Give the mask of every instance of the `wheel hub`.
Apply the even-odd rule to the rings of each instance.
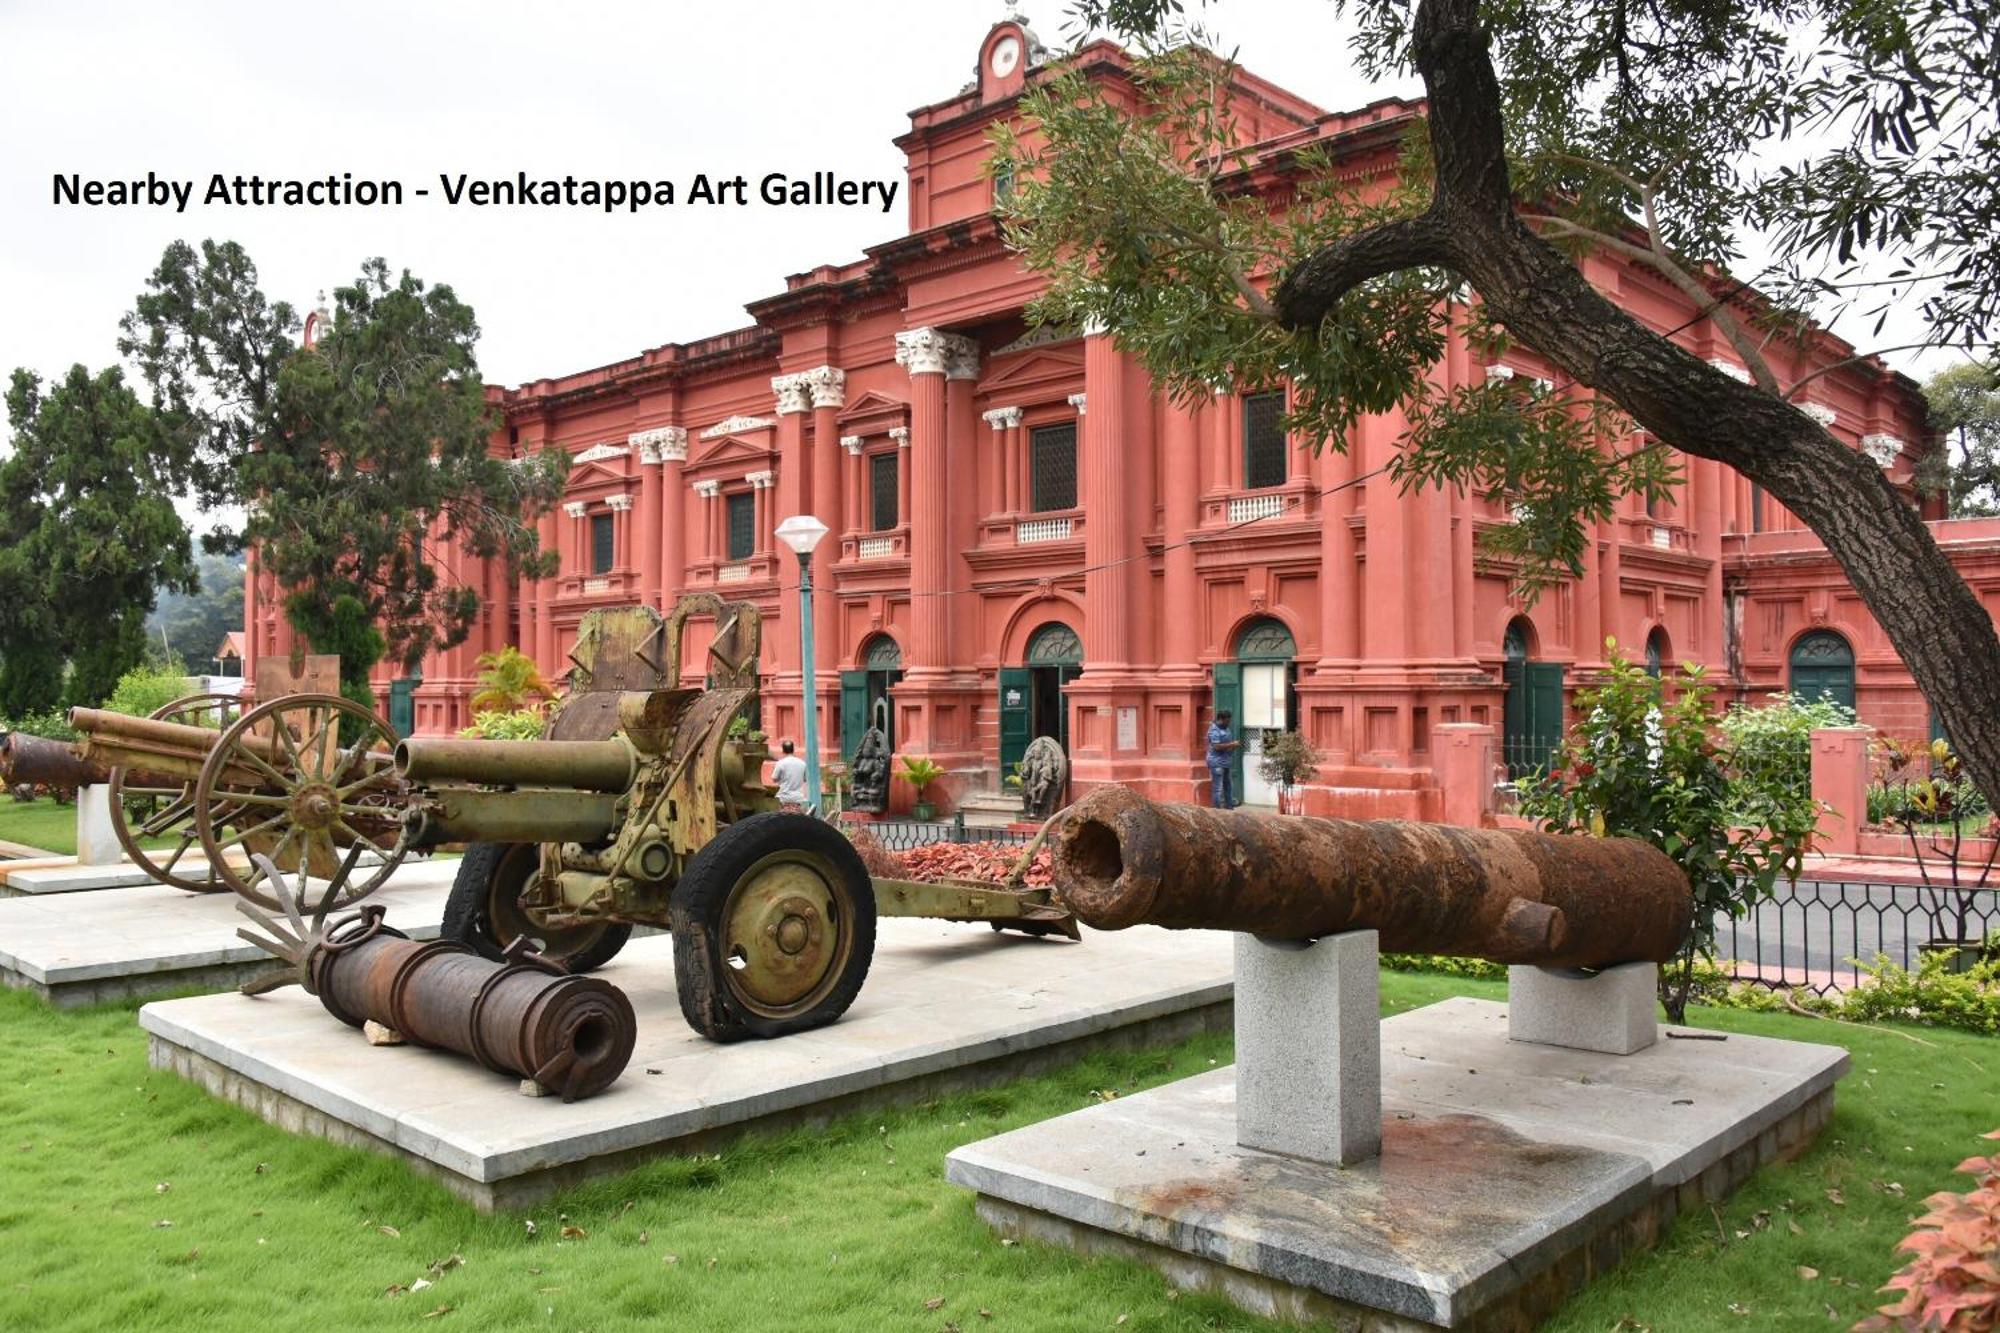
[[[729,982],[743,995],[762,1006],[779,1007],[795,1004],[813,994],[837,963],[841,937],[833,922],[833,898],[823,875],[811,864],[789,860],[766,864],[749,874],[733,894],[724,920],[723,951],[730,970]]]
[[[333,787],[323,783],[311,783],[303,786],[294,793],[291,803],[291,813],[294,824],[302,830],[314,832],[332,828],[337,819],[339,811],[339,796]]]

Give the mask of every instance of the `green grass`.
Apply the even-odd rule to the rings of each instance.
[[[1046,1077],[727,1147],[719,1157],[660,1161],[519,1215],[484,1217],[387,1159],[284,1133],[147,1065],[131,1005],[59,1014],[16,992],[0,1000],[0,1328],[350,1328],[765,1329],[1115,1329],[1238,1329],[1272,1327],[1211,1296],[1177,1294],[1151,1269],[1036,1245],[1004,1245],[974,1217],[970,1196],[942,1182],[941,1158],[955,1145],[1228,1061],[1228,1039],[1206,1036],[1155,1052],[1092,1057]],[[1704,1026],[1846,1044],[1856,1061],[1821,1144],[1798,1163],[1768,1169],[1718,1211],[1681,1219],[1662,1249],[1631,1261],[1566,1306],[1553,1328],[1607,1330],[1624,1318],[1662,1329],[1845,1328],[1879,1300],[1871,1292],[1900,1261],[1890,1252],[1926,1192],[1956,1184],[1950,1170],[2000,1118],[1992,1093],[2000,1048],[1980,1037],[1924,1032],[1922,1046],[1899,1035],[1775,1015],[1702,1011]],[[1427,975],[1384,975],[1385,1010],[1403,1010],[1453,994],[1500,995],[1500,985]]]
[[[73,804],[59,805],[47,796],[30,802],[16,802],[10,796],[0,795],[0,840],[23,844],[60,854],[72,855],[76,852],[75,808]]]

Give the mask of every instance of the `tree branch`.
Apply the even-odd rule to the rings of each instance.
[[[1346,294],[1368,279],[1414,267],[1455,266],[1447,229],[1433,213],[1377,225],[1343,237],[1309,255],[1286,272],[1277,289],[1275,303],[1278,320],[1286,329],[1301,330],[1315,328]]]

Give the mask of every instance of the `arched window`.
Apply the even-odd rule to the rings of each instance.
[[[1297,656],[1296,643],[1290,630],[1280,621],[1265,617],[1245,625],[1237,640],[1236,657],[1241,661],[1287,661]]]
[[[1670,659],[1671,650],[1664,628],[1656,626],[1647,637],[1645,648],[1645,671],[1656,679],[1662,675],[1665,662]]]
[[[1079,636],[1072,628],[1062,622],[1052,622],[1039,627],[1030,638],[1025,653],[1025,661],[1028,666],[1063,666],[1080,665],[1083,660],[1083,651]]]
[[[892,637],[884,634],[877,634],[864,645],[862,659],[865,669],[872,670],[891,671],[900,670],[902,665],[900,647]]]

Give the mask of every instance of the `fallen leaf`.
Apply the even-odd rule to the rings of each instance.
[[[676,1265],[679,1261],[679,1257],[677,1254],[667,1253],[662,1256],[662,1262],[668,1265]]]
[[[376,1228],[379,1233],[392,1238],[400,1238],[401,1234],[398,1228],[390,1225],[384,1224]]]
[[[1817,1269],[1804,1265],[1799,1265],[1796,1271],[1801,1280],[1809,1281],[1816,1280],[1820,1275]]]
[[[437,1318],[452,1312],[454,1307],[448,1304],[442,1304],[421,1317],[427,1319]]]
[[[450,1270],[464,1265],[465,1261],[459,1253],[454,1253],[446,1258],[432,1263],[427,1270],[433,1277],[437,1277]]]
[[[1114,1322],[1117,1325],[1123,1325],[1128,1321],[1129,1315],[1121,1313]]]
[[[990,1310],[982,1307],[977,1312],[979,1316],[984,1319],[991,1319],[993,1316]]]
[[[707,1261],[706,1266],[709,1270],[713,1270],[716,1266],[718,1261],[715,1257],[710,1257]]]
[[[1837,1206],[1844,1206],[1845,1202],[1844,1195],[1839,1188],[1830,1188],[1825,1191],[1825,1196],[1829,1202]]]
[[[560,1239],[587,1239],[588,1233],[583,1227],[572,1225],[564,1225],[560,1230]]]
[[[259,1162],[253,1167],[253,1174],[264,1174],[268,1168],[266,1163]]]
[[[1802,1235],[1806,1234],[1804,1229],[1795,1220],[1788,1218],[1787,1223],[1788,1230],[1795,1235]]]
[[[533,1219],[525,1219],[524,1223],[527,1237],[535,1237],[538,1233],[538,1229],[537,1225]]]
[[[1752,1312],[1749,1306],[1738,1302],[1730,1302],[1727,1307],[1730,1312],[1739,1316],[1749,1316]]]
[[[434,1285],[431,1280],[425,1278],[421,1278],[416,1280],[411,1284],[409,1289],[413,1292],[422,1290]]]
[[[163,1181],[156,1184],[155,1188],[156,1194],[166,1194],[171,1188],[170,1182]]]
[[[925,1310],[934,1311],[941,1308],[945,1303],[945,1297],[939,1297],[929,1299],[923,1302]]]
[[[1018,1242],[1012,1238],[1002,1238],[999,1243],[1004,1247],[1014,1247]]]
[[[637,1243],[644,1245],[648,1244],[650,1239],[649,1232],[643,1231],[637,1236]]]
[[[171,1220],[162,1219],[153,1224],[156,1229],[163,1229],[170,1228],[174,1225]]]
[[[383,1294],[389,1297],[397,1296],[405,1293],[410,1289],[399,1283],[395,1283],[386,1288]]]

